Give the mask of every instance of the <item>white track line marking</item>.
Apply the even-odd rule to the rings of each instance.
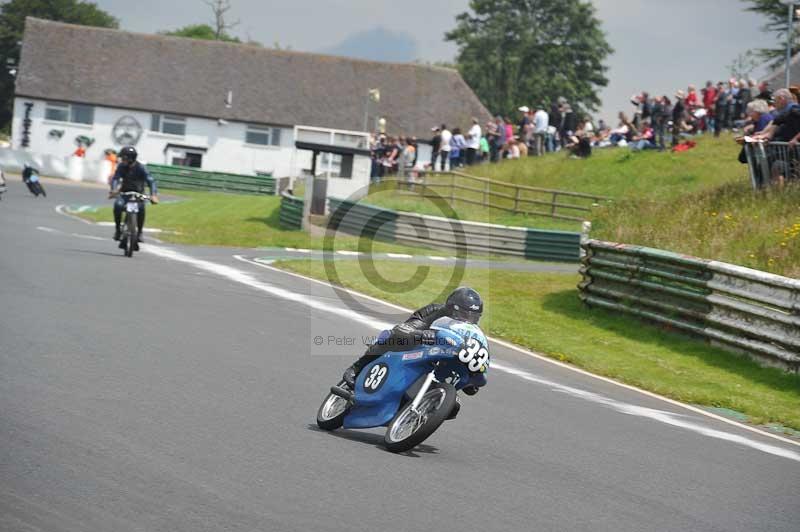
[[[690,411],[708,418],[716,420],[741,429],[789,444],[800,447],[800,442],[721,416],[697,407],[668,398],[646,390],[605,377],[587,371],[553,359],[544,355],[518,346],[504,340],[492,337],[487,337],[491,341],[519,353],[582,375],[624,388]],[[296,277],[328,287],[334,287],[330,283],[272,266],[257,263],[235,254],[237,260],[287,275]],[[336,286],[336,289],[345,291],[354,296],[381,304],[410,314],[413,310],[374,297],[351,289]]]
[[[413,257],[412,255],[408,254],[391,253],[387,253],[387,257],[395,259],[412,259]]]
[[[361,254],[360,252],[352,251],[340,250],[335,252],[338,254],[348,256],[360,256]]]
[[[312,250],[308,249],[287,247],[286,249],[285,247],[285,251],[293,252],[306,253],[311,253]]]
[[[294,302],[322,311],[349,318],[380,330],[388,328],[394,325],[377,320],[351,310],[323,302],[311,299],[306,295],[293,292],[289,290],[273,286],[255,279],[251,274],[232,267],[192,257],[168,248],[157,246],[147,246],[143,251],[166,259],[191,265],[200,269],[226,278],[279,298]]]
[[[55,207],[56,212],[60,214],[74,219],[86,224],[91,225],[96,225],[92,222],[84,219],[74,215],[66,211],[67,206],[62,204]]]
[[[42,226],[37,226],[36,229],[46,232],[51,233],[62,234],[84,239],[96,240],[101,241],[108,241],[111,239],[89,235],[74,233],[66,233],[66,232],[51,228]]]
[[[800,462],[800,453],[796,452],[773,445],[763,443],[738,435],[714,429],[686,420],[680,415],[669,412],[635,405],[615,400],[599,394],[582,390],[550,381],[521,370],[496,362],[491,364],[491,369],[498,370],[514,375],[525,380],[550,387],[555,391],[561,392],[584,400],[605,405],[621,413],[651,419],[700,434],[709,437],[724,440],[756,449],[763,452]]]
[[[447,261],[448,259],[444,257],[436,256],[430,256],[428,257],[430,260],[439,261]]]

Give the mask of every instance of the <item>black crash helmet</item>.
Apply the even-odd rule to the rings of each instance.
[[[132,163],[136,161],[138,156],[137,150],[132,146],[126,146],[121,149],[119,153],[120,159],[129,163]]]
[[[470,323],[478,324],[483,311],[483,302],[481,296],[474,289],[467,287],[460,287],[452,292],[448,297],[446,301],[447,315],[453,318]]]

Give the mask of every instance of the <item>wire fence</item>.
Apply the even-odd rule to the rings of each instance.
[[[593,207],[613,199],[603,196],[514,184],[452,171],[435,173],[427,172],[417,177],[385,180],[381,182],[381,187],[396,187],[399,196],[415,196],[423,198],[443,198],[453,205],[460,202],[511,213],[575,221],[584,221]]]

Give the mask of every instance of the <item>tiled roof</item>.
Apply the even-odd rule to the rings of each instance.
[[[371,116],[378,114],[386,118],[388,130],[393,133],[428,137],[432,126],[443,123],[467,128],[472,115],[484,122],[491,116],[456,70],[441,67],[368,61],[317,54],[267,49],[259,46],[134,33],[110,29],[80,26],[27,18],[16,85],[17,95],[38,98],[265,124],[314,126],[355,130],[363,130],[365,103],[369,88],[380,88],[380,103],[371,102]],[[232,90],[232,105],[226,108],[226,95]]]

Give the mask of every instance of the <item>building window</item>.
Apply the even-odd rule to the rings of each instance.
[[[94,114],[94,106],[72,104],[71,107],[71,122],[87,124],[93,124]]]
[[[45,109],[45,119],[62,122],[69,122],[93,125],[94,117],[94,107],[89,105],[71,104],[48,102]]]
[[[270,146],[279,146],[281,137],[281,128],[274,128],[254,126],[247,126],[245,143],[249,144]]]
[[[186,119],[182,117],[171,115],[152,114],[151,119],[151,131],[180,136],[184,136],[186,132]]]

